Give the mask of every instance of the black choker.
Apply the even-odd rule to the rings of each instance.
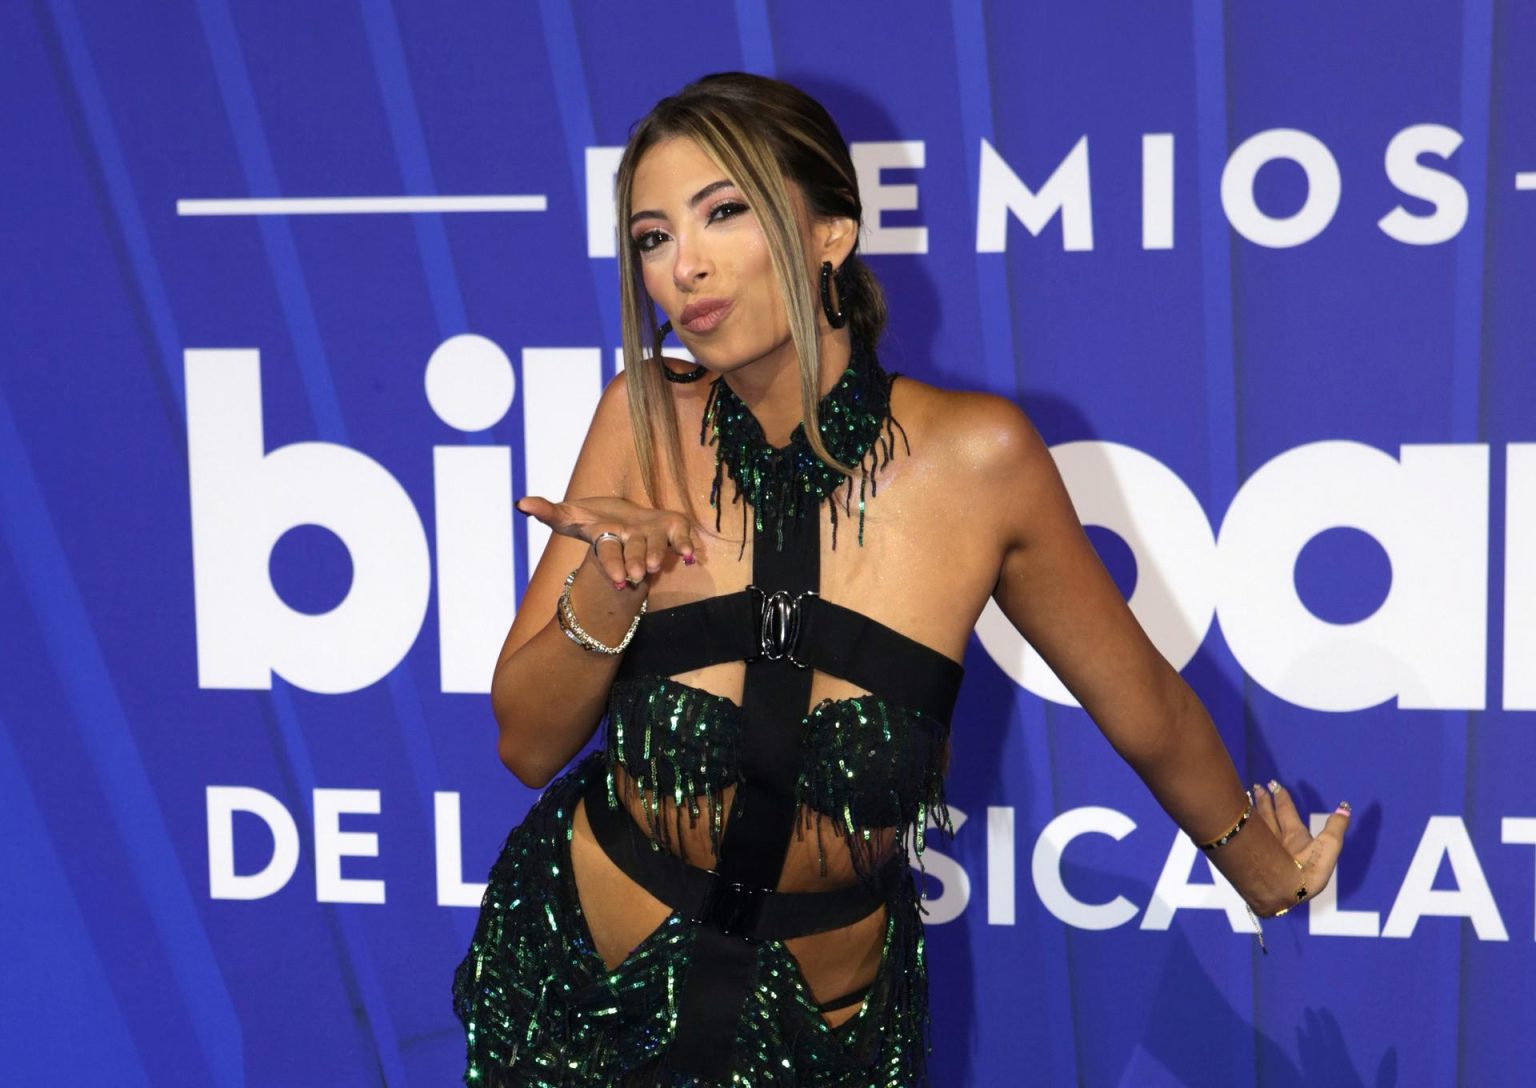
[[[843,503],[845,515],[851,516],[853,480],[815,456],[806,438],[804,424],[797,425],[786,447],[774,448],[767,443],[759,422],[720,376],[713,381],[704,410],[700,436],[701,445],[716,444],[715,475],[710,495],[720,529],[723,470],[728,470],[735,487],[732,503],[745,499],[753,507],[756,535],[772,523],[778,549],[782,551],[784,518],[797,520],[827,500],[832,524],[832,547],[836,545],[837,509],[836,488],[847,483]],[[890,386],[896,376],[883,370],[874,352],[855,340],[849,366],[833,389],[818,404],[819,431],[827,451],[842,463],[859,466],[858,541],[862,547],[866,494],[877,494],[876,474],[894,455],[894,430],[900,430],[908,455],[911,449],[904,429],[889,413]],[[746,541],[746,508],[743,504],[743,555]]]
[[[705,375],[707,369],[702,365],[698,365],[690,371],[676,372],[662,362],[661,368],[666,379],[671,382],[681,384],[687,384],[697,381]]]

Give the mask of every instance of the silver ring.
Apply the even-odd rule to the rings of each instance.
[[[597,549],[597,545],[604,540],[611,538],[620,541],[622,547],[622,539],[620,534],[610,531],[605,531],[597,536],[592,542],[591,546],[595,555]]]

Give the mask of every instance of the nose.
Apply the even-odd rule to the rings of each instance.
[[[681,290],[690,290],[705,279],[712,270],[712,264],[704,250],[696,231],[688,230],[679,233],[675,240],[673,275],[676,286]]]

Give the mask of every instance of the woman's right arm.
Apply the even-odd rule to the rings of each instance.
[[[621,657],[582,649],[561,630],[553,615],[567,574],[580,567],[571,589],[571,605],[583,628],[603,644],[620,643],[648,593],[646,573],[660,570],[665,546],[691,558],[694,545],[682,516],[640,507],[624,500],[634,459],[624,375],[622,370],[603,392],[562,503],[552,504],[533,496],[518,501],[520,511],[543,519],[554,531],[530,581],[496,663],[491,686],[492,709],[499,729],[498,752],[502,761],[525,785],[540,789],[557,775],[590,739],[600,720]],[[604,541],[599,557],[588,542],[603,531],[620,532],[626,543]],[[604,496],[586,502],[573,496]]]

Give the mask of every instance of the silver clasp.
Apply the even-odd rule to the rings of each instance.
[[[803,625],[800,605],[805,598],[820,596],[815,590],[809,590],[793,595],[784,589],[769,594],[752,584],[746,588],[756,595],[758,638],[758,654],[752,659],[780,660],[786,658],[799,668],[807,668],[808,664],[797,659],[794,655]]]

